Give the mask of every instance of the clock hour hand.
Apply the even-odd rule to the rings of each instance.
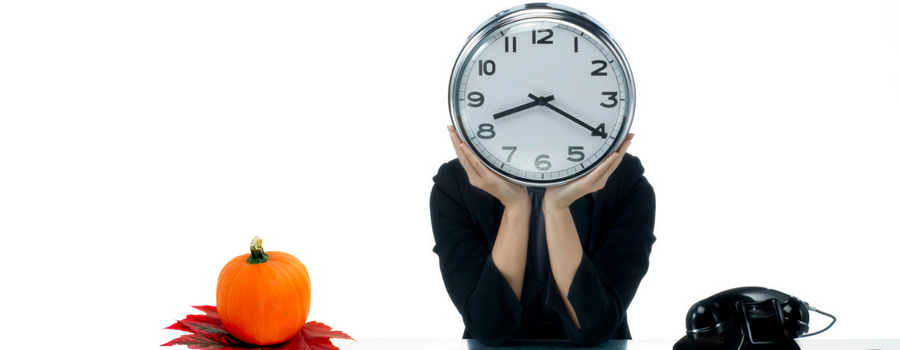
[[[609,135],[602,130],[603,124],[595,128],[589,125],[575,117],[548,103],[539,103],[541,102],[546,102],[535,96],[530,95],[528,96],[537,101],[533,101],[545,106],[571,120],[581,126],[591,131],[591,136],[600,136],[605,138]]]
[[[555,100],[553,95],[545,97],[540,98],[533,95],[534,94],[529,94],[529,98],[530,97],[536,100],[504,111],[494,114],[494,118],[495,120],[536,106],[541,105],[549,101]]]

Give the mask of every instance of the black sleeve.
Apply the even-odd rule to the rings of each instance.
[[[653,232],[655,216],[655,192],[643,174],[643,169],[636,158],[628,156],[634,161],[622,162],[615,182],[611,176],[606,188],[600,191],[610,190],[615,199],[615,207],[611,216],[612,226],[594,222],[593,229],[597,230],[601,227],[610,227],[602,243],[595,249],[585,249],[585,253],[570,286],[568,299],[574,310],[582,330],[577,329],[570,318],[556,286],[552,287],[554,295],[548,299],[548,305],[561,315],[565,330],[571,342],[577,345],[592,345],[611,339],[625,318],[627,309],[636,294],[637,289],[649,266],[649,257],[655,238]]]
[[[430,204],[431,218],[435,244],[433,251],[438,255],[444,284],[452,301],[462,316],[465,325],[475,339],[487,345],[499,345],[507,341],[519,326],[523,309],[513,290],[494,264],[490,254],[490,247],[483,233],[478,232],[472,214],[464,202],[460,187],[460,182],[469,183],[462,167],[451,166],[452,162],[442,166],[434,179],[435,183],[431,193]]]

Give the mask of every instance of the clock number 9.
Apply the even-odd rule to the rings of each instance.
[[[484,96],[480,92],[474,91],[470,92],[467,96],[468,100],[472,102],[468,103],[468,105],[472,107],[479,107],[483,105],[484,101]]]
[[[545,171],[550,169],[551,167],[551,163],[546,159],[549,159],[549,155],[540,155],[536,158],[535,163],[535,167],[539,170]]]

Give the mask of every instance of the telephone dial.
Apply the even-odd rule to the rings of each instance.
[[[836,319],[831,315],[818,310],[795,297],[775,290],[759,287],[740,287],[718,293],[696,303],[689,309],[686,319],[686,335],[674,345],[673,350],[697,350],[701,349],[742,350],[800,350],[793,338],[809,336],[821,333],[831,327]],[[832,318],[831,324],[818,332],[807,334],[809,330],[809,311],[814,311]]]

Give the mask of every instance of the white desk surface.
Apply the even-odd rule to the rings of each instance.
[[[465,350],[488,349],[525,350],[541,350],[573,348],[564,341],[516,342],[506,346],[498,347],[487,346],[472,340],[455,339],[449,340],[360,339],[356,342],[345,340],[334,340],[334,344],[343,350],[420,350]],[[796,339],[801,350],[900,350],[900,339],[880,340],[841,340],[819,339]],[[578,349],[630,350],[671,350],[676,340],[667,341],[613,340],[594,347],[583,347]]]

